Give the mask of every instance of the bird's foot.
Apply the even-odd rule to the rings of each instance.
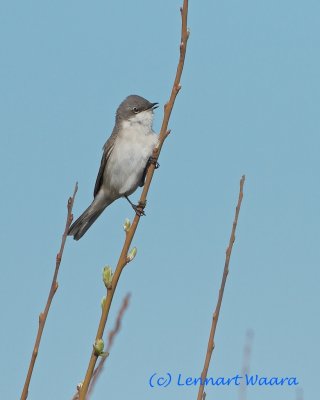
[[[140,202],[136,205],[132,205],[132,206],[136,213],[139,217],[144,216],[146,215],[144,211],[145,205],[146,207],[146,202],[142,202],[138,201]]]
[[[157,169],[161,166],[160,165],[155,157],[151,156],[150,158],[149,156],[148,165],[153,164],[155,165],[155,169]]]
[[[144,216],[146,215],[144,211],[145,205],[146,207],[146,202],[140,202],[136,205],[133,203],[131,201],[128,196],[125,196],[125,197],[132,207],[136,213],[139,217]]]

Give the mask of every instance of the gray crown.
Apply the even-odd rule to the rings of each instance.
[[[139,113],[140,112],[148,110],[153,110],[157,107],[158,103],[152,103],[140,96],[136,95],[131,95],[124,99],[124,100],[119,106],[116,113],[116,119],[119,120],[125,119],[126,120],[128,119],[134,115]]]

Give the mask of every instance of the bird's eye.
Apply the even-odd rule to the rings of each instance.
[[[137,107],[133,107],[132,110],[134,113],[138,113],[138,108]]]

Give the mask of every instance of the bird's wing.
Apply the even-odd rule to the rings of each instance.
[[[101,161],[100,166],[95,185],[94,190],[94,197],[96,196],[100,189],[103,182],[103,175],[109,158],[113,150],[117,132],[114,131],[107,141],[103,147],[103,153]]]

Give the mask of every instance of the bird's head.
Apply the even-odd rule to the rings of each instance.
[[[120,104],[117,110],[116,115],[116,122],[128,121],[132,124],[140,124],[151,127],[153,119],[153,111],[158,107],[158,103],[152,103],[140,96],[136,95],[130,95]]]

